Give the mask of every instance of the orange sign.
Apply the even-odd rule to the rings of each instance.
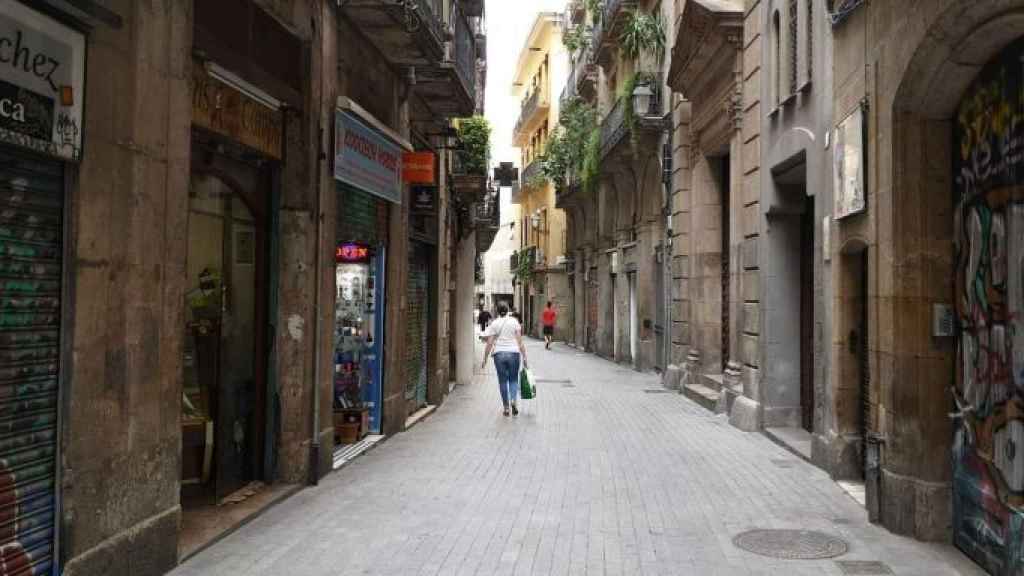
[[[435,174],[434,170],[435,162],[435,156],[433,152],[404,152],[402,160],[402,178],[404,182],[414,184],[435,184]]]

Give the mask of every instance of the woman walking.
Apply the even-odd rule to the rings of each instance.
[[[519,383],[520,360],[524,367],[529,367],[522,339],[521,325],[517,320],[509,315],[506,304],[499,304],[497,310],[498,318],[489,325],[484,335],[486,344],[482,368],[486,368],[487,359],[493,351],[494,363],[497,373],[500,392],[504,408],[503,412],[506,417],[511,413],[518,416],[517,402]]]

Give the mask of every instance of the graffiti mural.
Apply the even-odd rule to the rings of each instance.
[[[1024,38],[1010,46],[984,69],[962,98],[953,125],[953,168],[955,192],[955,292],[959,331],[954,394],[958,409],[953,448],[954,539],[957,545],[994,575],[1024,575],[1024,112]]]

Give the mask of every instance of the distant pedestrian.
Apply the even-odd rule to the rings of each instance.
[[[493,350],[493,355],[503,407],[503,414],[508,417],[510,413],[518,415],[517,403],[519,387],[520,360],[524,368],[529,366],[522,338],[522,331],[520,323],[510,315],[507,307],[503,304],[499,304],[497,309],[498,317],[488,328],[484,335],[487,342],[481,368],[486,368],[487,360]]]
[[[542,313],[542,328],[545,341],[545,348],[549,349],[552,342],[557,316],[557,312],[553,306],[552,301],[548,301],[546,307]]]
[[[477,318],[478,324],[479,322],[481,332],[484,332],[491,321],[491,315],[489,311],[485,309],[482,303],[479,307],[479,312]]]

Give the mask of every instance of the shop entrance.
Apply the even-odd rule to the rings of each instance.
[[[215,159],[211,153],[206,164],[197,159],[189,189],[185,308],[181,454],[182,550],[184,554],[241,520],[230,516],[245,513],[247,505],[222,514],[217,507],[226,502],[236,503],[251,499],[257,506],[264,491],[261,481],[269,480],[266,468],[267,427],[268,297],[269,278],[267,220],[270,184],[269,170],[226,159]]]
[[[335,287],[336,291],[334,342],[334,392],[333,399],[335,438],[339,445],[352,444],[367,434],[379,434],[381,430],[381,394],[383,358],[383,310],[378,304],[384,302],[385,253],[383,247],[374,248],[359,244],[340,244],[336,251]]]

